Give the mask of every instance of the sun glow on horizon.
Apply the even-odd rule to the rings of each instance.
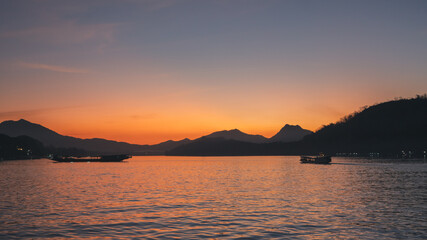
[[[0,28],[0,121],[24,119],[43,125],[61,134],[84,138],[102,138],[140,144],[153,144],[169,140],[193,139],[217,131],[237,128],[246,133],[271,137],[286,124],[297,125],[313,131],[365,106],[399,97],[410,97],[427,92],[426,48],[427,36],[423,23],[427,21],[426,3],[411,1],[400,4],[358,1],[344,3],[336,1],[301,3],[297,1],[270,1],[243,3],[239,1],[173,1],[166,4],[161,1],[114,1],[103,2],[67,1],[52,1],[44,2],[29,0],[24,3],[17,1],[5,1],[0,9],[4,24]]]
[[[222,114],[218,111],[208,111],[204,112],[189,108],[187,111],[177,110],[180,114],[175,111],[167,113],[153,112],[145,114],[137,114],[132,107],[116,109],[109,107],[108,111],[99,106],[87,106],[59,109],[44,109],[39,112],[33,111],[11,112],[0,117],[0,121],[25,119],[31,122],[36,123],[64,135],[86,139],[99,138],[136,144],[155,144],[170,140],[178,141],[186,138],[195,139],[213,132],[225,130],[238,129],[248,134],[259,135],[269,138],[276,134],[285,124],[298,125],[313,132],[317,130],[323,125],[336,122],[342,117],[361,108],[354,106],[352,111],[346,112],[324,106],[309,104],[308,107],[300,109],[297,107],[285,109],[287,114],[281,115],[284,121],[276,121],[278,117],[274,111],[270,112],[270,116],[253,115],[239,111],[227,114]],[[346,104],[341,107],[346,110]]]

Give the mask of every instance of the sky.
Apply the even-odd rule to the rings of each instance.
[[[364,1],[338,0],[334,1],[284,0],[115,0],[86,0],[82,1],[48,0],[2,0],[0,4],[0,121],[25,119],[45,126],[61,134],[84,138],[96,137],[141,144],[153,144],[168,140],[193,139],[215,131],[238,128],[243,132],[271,137],[286,124],[298,125],[313,131],[365,106],[402,97],[413,97],[427,92],[427,1],[405,0]]]

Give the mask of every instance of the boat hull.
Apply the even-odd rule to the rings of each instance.
[[[301,156],[300,162],[303,163],[321,164],[329,164],[331,161],[331,157],[329,156]]]
[[[126,159],[131,158],[131,156],[123,154],[124,155],[107,155],[95,157],[77,158],[79,157],[64,157],[56,156],[51,159],[57,162],[120,162]]]

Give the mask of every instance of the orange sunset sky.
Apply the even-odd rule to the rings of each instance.
[[[270,138],[286,124],[296,124],[313,131],[365,106],[401,97],[410,97],[427,92],[427,1],[419,1],[171,1],[88,1],[19,0],[0,2],[0,121],[24,119],[47,127],[61,134],[82,138],[96,137],[141,144],[153,144],[171,139],[196,138],[214,131],[237,128],[249,134],[260,134]]]

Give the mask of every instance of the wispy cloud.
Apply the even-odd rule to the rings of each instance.
[[[19,62],[18,61],[18,65],[22,67],[30,69],[43,70],[55,72],[66,73],[76,73],[80,74],[83,73],[87,73],[90,71],[83,69],[73,68],[69,67],[54,65],[43,64],[39,63]]]
[[[14,111],[10,111],[0,112],[0,119],[7,119],[22,118],[39,114],[43,113],[47,111],[47,109],[37,109],[33,110],[28,110]]]
[[[65,106],[67,107],[62,107],[42,108],[31,109],[12,111],[0,111],[0,119],[6,120],[7,119],[12,119],[25,118],[32,117],[36,115],[44,114],[57,111],[73,108],[78,108],[82,106]]]
[[[52,44],[80,44],[86,42],[93,41],[99,44],[104,44],[114,42],[114,35],[116,28],[119,24],[117,23],[95,24],[79,24],[73,21],[67,21],[65,22],[59,22],[46,26],[36,27],[0,33],[0,38],[28,39],[32,41],[42,42]]]

